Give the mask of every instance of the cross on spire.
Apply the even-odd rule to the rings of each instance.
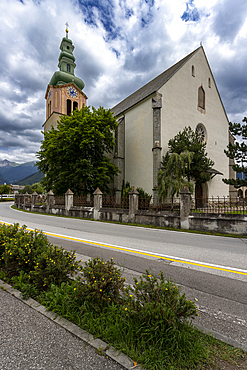
[[[69,26],[68,22],[65,23],[66,27],[66,37],[68,37],[69,27]]]

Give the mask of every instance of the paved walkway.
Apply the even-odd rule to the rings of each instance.
[[[123,367],[108,357],[98,355],[95,349],[53,321],[43,315],[6,291],[0,288],[0,370],[29,370],[33,369],[38,370],[102,370],[123,370]]]

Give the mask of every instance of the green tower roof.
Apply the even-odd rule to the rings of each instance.
[[[73,54],[74,47],[72,41],[68,37],[68,31],[66,28],[66,36],[62,39],[60,47],[61,52],[59,58],[59,62],[58,66],[60,70],[55,72],[50,80],[49,85],[54,86],[73,83],[81,90],[85,87],[84,82],[79,78],[74,75],[74,70],[76,66],[75,62],[75,58]]]

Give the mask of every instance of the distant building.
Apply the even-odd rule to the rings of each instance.
[[[13,194],[19,194],[19,191],[24,189],[25,186],[19,185],[11,185],[11,190]]]
[[[193,52],[112,108],[113,112],[119,123],[116,138],[115,163],[122,173],[115,179],[115,188],[120,192],[123,179],[130,182],[131,186],[141,187],[151,194],[157,194],[157,177],[161,161],[168,148],[168,141],[187,126],[198,132],[202,142],[207,143],[206,150],[209,156],[215,163],[214,168],[210,170],[211,174],[211,180],[201,186],[196,186],[195,195],[204,197],[213,196],[229,196],[229,186],[222,182],[222,178],[229,178],[230,165],[229,160],[224,153],[229,141],[228,119],[218,90],[203,48],[201,45]]]

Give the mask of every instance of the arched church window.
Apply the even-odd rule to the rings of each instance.
[[[78,109],[78,102],[74,101],[73,104],[73,112],[77,107]]]
[[[208,78],[208,87],[211,88],[211,80],[212,79]]]
[[[243,198],[243,193],[242,189],[239,189],[237,193],[237,196],[241,198]]]
[[[71,72],[71,68],[70,64],[67,64],[67,72]]]
[[[67,115],[71,115],[71,100],[69,99],[67,99]]]
[[[199,108],[205,109],[205,92],[202,86],[200,86],[198,90],[198,104]]]
[[[192,76],[195,77],[195,68],[193,64],[192,67]]]
[[[201,123],[200,123],[196,126],[196,130],[195,130],[198,136],[199,141],[203,144],[206,143],[207,139],[207,134],[205,126]]]

